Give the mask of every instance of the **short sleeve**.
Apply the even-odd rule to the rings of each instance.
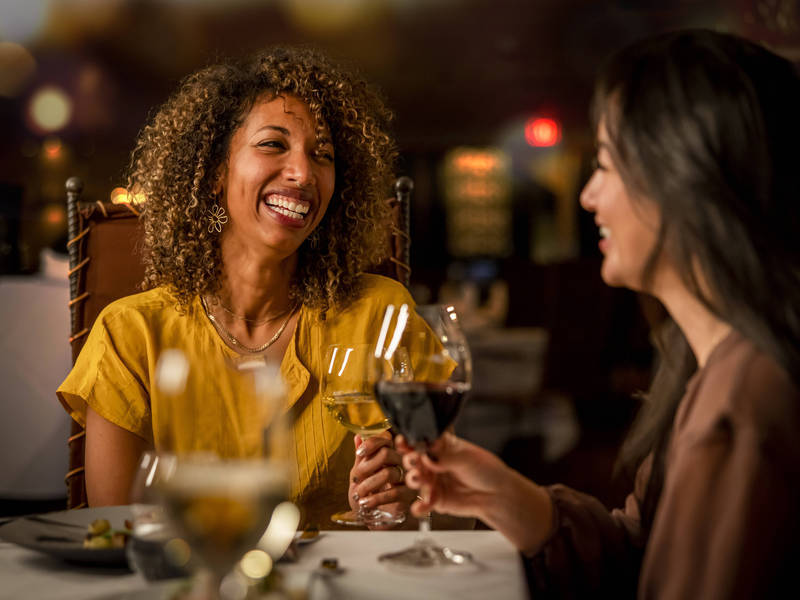
[[[117,312],[108,307],[97,319],[73,368],[57,391],[57,396],[71,417],[85,427],[87,406],[112,423],[152,443],[153,439],[147,376],[146,340],[144,332],[130,316],[123,311]]]

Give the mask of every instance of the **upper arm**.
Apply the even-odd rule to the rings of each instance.
[[[133,481],[141,453],[150,446],[144,439],[110,422],[95,412],[91,407],[87,407],[85,457],[87,498],[90,506],[117,505],[129,503],[130,488]]]
[[[721,421],[710,434],[688,446],[677,449],[668,470],[643,565],[640,592],[651,593],[667,598],[694,597],[753,597],[780,562],[795,511],[791,482],[780,461],[766,450],[761,439],[751,428],[734,428],[729,422]]]

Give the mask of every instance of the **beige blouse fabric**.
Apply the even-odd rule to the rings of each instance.
[[[640,530],[640,510],[650,470],[649,459],[640,467],[633,490],[622,509],[608,512],[599,501],[559,485],[548,488],[556,506],[556,530],[541,552],[526,561],[533,596],[580,597],[601,592],[601,597],[684,598],[758,598],[785,597],[776,591],[785,589],[790,597],[796,597],[800,547],[800,392],[784,369],[735,331],[715,348],[704,367],[692,377],[677,412],[666,460],[664,485],[650,532]]]

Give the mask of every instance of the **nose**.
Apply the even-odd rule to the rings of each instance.
[[[289,153],[284,168],[284,172],[288,180],[300,187],[305,187],[314,184],[314,174],[311,159],[303,150],[296,150]]]
[[[596,212],[597,204],[596,200],[595,187],[597,176],[597,171],[594,171],[593,173],[582,189],[580,196],[579,201],[583,209],[589,212]]]

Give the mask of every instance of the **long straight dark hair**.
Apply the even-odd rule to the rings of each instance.
[[[796,164],[800,137],[800,78],[794,64],[743,38],[706,30],[690,30],[664,34],[629,46],[611,58],[598,79],[592,109],[594,124],[604,123],[610,137],[612,157],[628,189],[643,202],[655,201],[661,210],[661,223],[655,247],[646,262],[642,281],[647,289],[660,253],[667,252],[687,287],[709,310],[779,362],[798,383],[800,375],[800,165]],[[697,364],[685,337],[669,317],[657,330],[659,355],[657,371],[642,408],[622,449],[620,462],[632,470],[652,453],[653,469],[643,508],[643,525],[650,527],[662,489],[665,453],[677,407]]]

